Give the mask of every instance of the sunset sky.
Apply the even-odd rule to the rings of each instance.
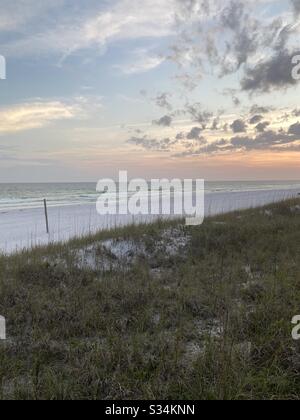
[[[300,179],[300,83],[292,77],[292,59],[300,52],[300,0],[96,0],[0,0],[0,54],[5,57],[7,65],[7,80],[0,80],[0,182],[31,182],[96,181],[102,177],[116,177],[119,170],[128,170],[131,176],[154,177],[199,177],[211,180],[231,180]]]

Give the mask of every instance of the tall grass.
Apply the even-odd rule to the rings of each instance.
[[[298,399],[300,394],[300,346],[291,337],[291,318],[300,312],[300,217],[298,208],[300,200],[293,200],[260,209],[237,212],[207,219],[203,226],[190,228],[182,226],[176,221],[159,221],[151,225],[130,226],[70,241],[66,244],[54,244],[6,257],[0,257],[0,314],[6,317],[8,339],[0,343],[0,399],[276,399]],[[109,270],[78,265],[78,252],[92,246],[96,258],[103,259],[101,243],[110,238],[121,241],[132,241],[147,252],[132,259],[129,265],[116,258]],[[165,235],[165,231],[179,233],[190,240],[175,254],[167,251],[172,238]]]

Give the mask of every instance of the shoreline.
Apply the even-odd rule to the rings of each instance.
[[[9,254],[34,247],[51,243],[64,242],[74,238],[86,236],[102,230],[109,230],[116,227],[121,227],[132,224],[151,223],[162,217],[161,216],[134,216],[129,215],[123,216],[101,216],[97,214],[95,202],[91,204],[80,204],[55,207],[49,207],[48,212],[50,228],[50,235],[46,234],[44,212],[42,208],[15,210],[0,212],[0,254]],[[230,192],[214,192],[205,193],[205,217],[258,207],[298,197],[300,193],[299,187],[291,189],[265,190]],[[171,217],[163,217],[165,220]],[[172,216],[173,219],[179,217]]]

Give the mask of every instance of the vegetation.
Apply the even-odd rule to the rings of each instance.
[[[81,239],[0,258],[0,312],[7,320],[7,340],[0,342],[0,399],[256,399],[298,399],[300,394],[300,343],[292,340],[292,317],[300,312],[300,200],[294,200],[259,209],[225,215],[206,220],[201,227],[185,227],[178,222],[160,222],[147,226],[134,226]],[[116,251],[116,244],[125,250],[121,257]],[[132,251],[132,244],[136,246],[137,252]]]

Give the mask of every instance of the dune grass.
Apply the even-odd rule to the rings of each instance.
[[[157,223],[147,226],[133,226],[93,236],[0,258],[0,312],[7,320],[7,340],[0,342],[0,399],[7,399],[239,399],[300,399],[300,344],[291,338],[291,319],[300,312],[300,200],[293,200],[259,209],[244,211],[209,219],[200,227],[179,227],[179,222]],[[88,247],[97,247],[96,256],[101,257],[101,242],[110,238],[135,242],[147,252],[128,262],[115,258],[110,270],[78,265],[78,251]],[[175,252],[167,252],[169,239],[163,233],[173,229],[189,240]]]

